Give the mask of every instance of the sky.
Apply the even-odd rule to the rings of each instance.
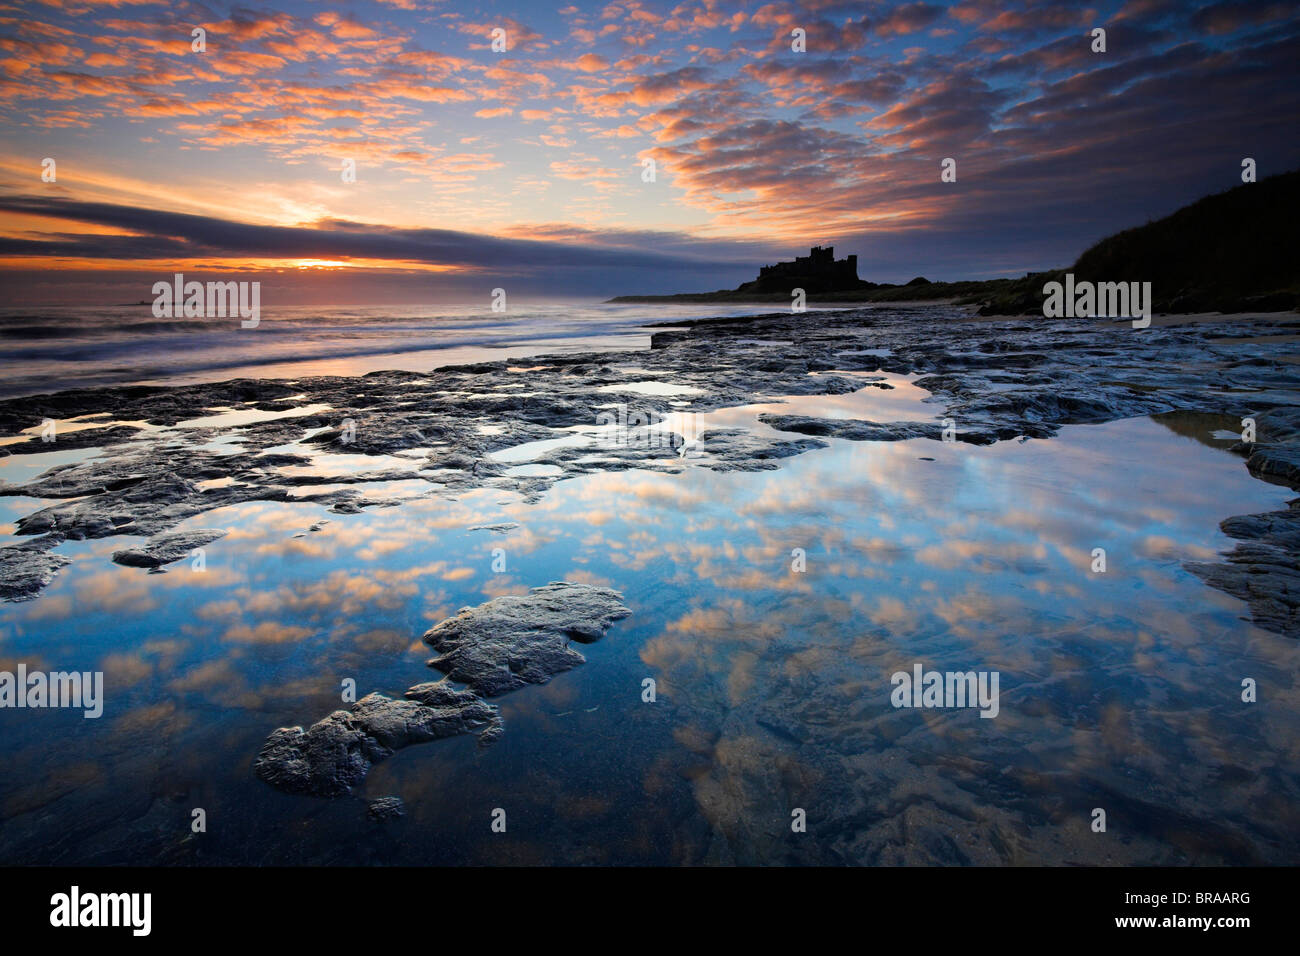
[[[1300,167],[1300,3],[1139,0],[1095,4],[1004,0],[963,0],[957,4],[617,0],[610,3],[383,1],[342,4],[305,0],[268,7],[137,0],[0,1],[0,300],[27,305],[146,300],[153,282],[179,271],[195,278],[260,278],[298,303],[487,301],[492,289],[556,299],[729,288],[755,276],[757,268],[832,243],[838,255],[857,254],[860,277],[876,281],[985,278],[1069,265],[1089,243],[1240,183],[1242,159],[1255,158],[1260,178]],[[955,159],[956,182],[941,181],[944,159]],[[1105,29],[1105,52],[1093,51],[1095,28]]]

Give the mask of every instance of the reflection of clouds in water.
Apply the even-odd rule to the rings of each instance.
[[[969,541],[953,539],[921,548],[916,552],[915,560],[939,570],[963,569],[970,571],[985,573],[1004,571],[1015,564],[1022,573],[1029,567],[1038,566],[1047,555],[1047,548],[1040,542],[1009,542]]]
[[[530,589],[529,585],[506,573],[491,574],[479,590],[488,599],[506,595],[526,595]]]
[[[563,580],[598,587],[614,588],[614,581],[610,578],[582,569],[573,569],[563,574]]]
[[[113,721],[112,730],[114,736],[127,740],[138,735],[147,735],[153,737],[172,737],[182,734],[191,724],[194,718],[179,708],[175,701],[167,700],[158,703],[137,707],[127,711]]]
[[[80,576],[71,582],[73,593],[69,595],[57,595],[64,599],[54,603],[47,610],[39,599],[33,603],[33,609],[25,615],[28,620],[64,620],[82,613],[88,608],[114,613],[142,616],[156,609],[159,605],[153,580],[145,580],[145,575],[139,569],[116,568]],[[150,578],[161,579],[163,575],[149,575]]]
[[[290,643],[302,641],[313,636],[315,632],[310,628],[283,624],[271,621],[264,621],[254,626],[235,625],[227,629],[221,639],[226,642],[267,644],[274,643]]]
[[[24,622],[58,621],[70,618],[76,611],[76,603],[70,594],[44,594],[39,601],[33,603],[32,610],[26,613],[23,618],[12,625],[19,634],[23,632]],[[65,568],[63,573],[67,573],[69,569]]]
[[[913,761],[929,795],[945,789],[936,777],[948,748],[959,744],[1010,760],[1025,747],[1048,755],[1081,787],[1132,789],[1132,778],[1144,779],[1161,797],[1130,809],[1155,814],[1165,802],[1190,819],[1204,813],[1195,788],[1183,786],[1182,761],[1236,765],[1229,730],[1202,715],[1207,680],[1217,680],[1225,706],[1239,706],[1221,664],[1222,635],[1242,634],[1277,658],[1277,640],[1237,621],[1241,606],[1186,579],[1180,560],[1214,554],[1225,484],[1241,490],[1233,512],[1277,506],[1277,495],[1244,479],[1239,462],[1221,455],[1207,464],[1199,450],[1161,448],[1158,483],[1165,503],[1155,507],[1134,490],[1130,475],[1095,452],[1062,444],[1070,467],[1057,470],[1051,460],[1019,461],[980,461],[981,491],[995,490],[973,516],[953,522],[951,501],[919,489],[866,495],[844,476],[843,462],[804,467],[815,454],[790,464],[800,480],[735,504],[739,514],[763,513],[788,518],[788,527],[760,526],[754,544],[720,539],[663,546],[666,557],[691,566],[704,586],[768,597],[760,609],[720,597],[691,596],[700,607],[672,619],[642,648],[641,659],[661,674],[661,687],[714,724],[738,724],[714,747],[711,767],[695,785],[700,808],[725,833],[764,799],[776,801],[769,762],[780,759],[771,739],[752,731],[771,698],[789,705],[782,683],[812,677],[822,707],[801,726],[817,731],[832,723],[831,738],[855,739],[856,729],[835,706],[866,692],[874,723],[910,720],[909,747],[930,757]],[[890,634],[884,640],[863,636],[844,649],[765,654],[764,644],[798,635],[812,641],[811,609],[780,604],[789,545],[820,541],[826,551],[863,555],[882,542],[880,585],[832,626],[850,633],[872,624]],[[884,708],[889,673],[920,660],[945,669],[1003,670],[1005,706],[996,727],[983,727],[952,711],[901,715]],[[906,500],[912,510],[893,509],[889,521],[922,534],[864,537],[861,528],[885,529],[866,508],[840,529],[798,520],[805,507],[842,514],[841,504]],[[1046,846],[1092,860],[1084,825],[1032,847],[1001,832],[998,858],[1053,859]],[[836,578],[853,577],[854,564],[839,557],[819,562],[810,549],[808,574],[797,579],[813,588],[822,617],[833,609],[823,596]],[[899,486],[912,458],[895,447],[865,462],[873,479]],[[1161,831],[1176,847],[1147,844],[1134,852],[1178,854],[1195,844]],[[1109,578],[1089,573],[1092,546],[1108,547]],[[921,576],[922,566],[933,572],[979,573],[981,581]],[[1210,480],[1189,491],[1180,479],[1190,470]],[[1289,737],[1270,759],[1294,759],[1295,745]],[[718,523],[723,534],[744,533],[742,521]],[[1151,426],[1138,421],[1114,427],[1141,434]],[[1297,714],[1289,707],[1279,718],[1294,728]],[[987,853],[989,834],[971,834]],[[1217,786],[1207,770],[1196,775],[1207,786]],[[868,726],[861,741],[876,753]],[[943,744],[920,744],[918,731]],[[1016,816],[999,810],[1008,828]]]
[[[245,686],[244,678],[228,657],[208,661],[187,670],[168,682],[168,689],[176,694],[199,693],[217,696],[220,690],[220,696],[229,699],[234,695],[230,692],[236,689],[242,690]]]
[[[57,763],[51,764],[48,760],[37,772],[26,776],[17,792],[7,796],[2,805],[3,816],[8,819],[45,806],[70,792],[102,785],[106,778],[104,770],[94,762]]]
[[[102,658],[97,668],[104,673],[105,685],[116,688],[140,683],[154,676],[155,667],[153,662],[145,659],[144,654],[126,653],[109,653]]]
[[[77,640],[49,623],[70,621],[102,638],[90,650],[115,688],[114,734],[122,747],[165,747],[178,764],[210,774],[212,760],[245,764],[274,725],[316,721],[340,705],[340,679],[392,695],[429,678],[419,634],[461,607],[559,578],[618,588],[636,613],[585,655],[590,663],[542,687],[500,699],[508,734],[487,752],[462,739],[404,751],[372,772],[366,793],[402,795],[415,833],[437,833],[459,860],[616,861],[641,852],[649,860],[772,862],[1178,862],[1207,838],[1211,863],[1244,840],[1238,863],[1267,847],[1294,847],[1297,820],[1289,771],[1300,763],[1291,648],[1240,621],[1242,605],[1181,571],[1180,561],[1218,550],[1222,516],[1279,505],[1283,493],[1248,478],[1239,460],[1135,421],[1066,430],[1058,440],[980,448],[931,442],[837,442],[760,474],[614,472],[561,481],[536,505],[493,489],[340,516],[312,504],[249,503],[202,522],[232,530],[209,549],[206,575],[96,568],[121,541],[78,543],[75,562],[40,601],[9,609],[9,654],[37,641],[56,663]],[[889,706],[890,674],[919,662],[936,670],[998,670],[1002,676],[999,718],[983,721],[972,711],[900,711]],[[490,807],[505,799],[513,816],[548,835],[511,849],[477,840]],[[1086,807],[1108,805],[1129,842],[1100,844],[1087,829]],[[330,811],[311,827],[326,847],[356,828],[346,811]],[[1241,710],[1240,677],[1255,676],[1267,690],[1256,710]],[[807,807],[813,840],[790,840],[790,807]],[[641,677],[657,680],[658,704],[638,703]],[[507,520],[521,523],[506,535],[466,529]],[[506,549],[509,572],[490,573],[492,548]],[[1089,572],[1096,546],[1108,551],[1108,573]],[[626,785],[653,805],[628,812]],[[791,549],[805,549],[807,571],[791,571]],[[322,530],[292,539],[324,517]]]

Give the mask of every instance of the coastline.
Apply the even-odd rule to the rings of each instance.
[[[257,500],[310,500],[342,514],[394,503],[365,493],[365,485],[416,476],[446,495],[492,484],[536,501],[563,478],[607,469],[681,470],[683,436],[670,432],[658,442],[629,441],[592,460],[581,447],[563,446],[574,430],[598,426],[602,409],[616,401],[640,434],[685,412],[702,412],[794,396],[838,395],[862,389],[861,373],[917,374],[937,405],[932,419],[888,422],[820,418],[814,415],[764,415],[761,420],[785,437],[774,440],[740,430],[717,430],[697,436],[694,464],[717,471],[775,468],[783,458],[824,446],[827,436],[864,442],[943,437],[942,420],[952,420],[956,441],[975,444],[1052,436],[1061,426],[1188,410],[1258,420],[1257,441],[1235,446],[1254,475],[1300,490],[1300,370],[1274,357],[1270,339],[1295,327],[1295,316],[1202,316],[1188,323],[1171,316],[1140,332],[1123,323],[966,316],[956,309],[928,308],[818,313],[818,328],[807,325],[807,313],[708,318],[654,324],[648,351],[552,353],[519,367],[503,360],[440,367],[430,372],[376,371],[358,377],[260,378],[170,386],[106,386],[0,401],[0,452],[12,460],[50,450],[33,430],[49,419],[58,423],[57,449],[105,448],[107,455],[54,467],[37,480],[0,484],[0,494],[54,501],[18,519],[14,550],[3,553],[6,595],[34,599],[60,568],[54,550],[65,540],[167,533],[179,522],[222,506]],[[1231,526],[1246,543],[1217,570],[1194,567],[1210,584],[1247,597],[1264,626],[1300,637],[1293,571],[1297,510]],[[375,468],[340,477],[309,474],[312,450],[374,456]],[[522,476],[492,456],[531,442],[558,442],[558,447],[530,460],[556,472]],[[1218,358],[1211,377],[1187,372],[1209,354]],[[238,435],[235,455],[204,450]],[[628,378],[672,381],[661,394]],[[1260,572],[1259,547],[1282,549]],[[235,477],[239,482],[202,491],[196,483]],[[1240,336],[1246,327],[1271,334],[1257,340]]]
[[[673,789],[692,839],[671,858],[692,862],[1151,862],[1194,859],[1180,821],[1223,827],[1222,862],[1274,862],[1289,846],[1277,823],[1213,824],[1220,807],[1255,806],[1234,789],[1202,811],[1171,755],[1125,790],[1144,753],[1055,765],[1082,793],[1106,786],[1166,827],[1103,857],[1094,839],[1033,821],[1068,811],[1069,793],[1041,797],[1038,764],[1016,765],[1007,751],[1095,740],[1102,702],[1128,689],[1129,656],[1171,655],[1171,669],[1129,719],[1181,755],[1179,728],[1203,712],[1201,681],[1285,657],[1295,636],[1297,511],[1248,475],[1296,489],[1297,366],[1275,359],[1278,319],[1202,322],[1135,330],[1115,323],[976,318],[945,307],[824,313],[813,327],[789,313],[665,322],[641,352],[588,352],[371,375],[87,389],[1,402],[3,472],[27,477],[0,490],[12,526],[0,552],[0,582],[17,626],[32,621],[53,667],[86,629],[109,640],[75,654],[108,654],[109,715],[134,728],[150,713],[165,723],[132,736],[129,766],[146,781],[84,812],[89,819],[121,814],[152,778],[155,747],[190,765],[218,756],[231,824],[269,852],[291,852],[266,830],[330,802],[299,862],[329,862],[359,820],[439,834],[466,799],[478,805],[527,774],[565,754],[576,779],[538,793],[538,806],[566,805],[610,755],[605,727],[615,720],[652,761],[673,746]],[[1003,670],[1004,702],[996,733],[962,737],[963,782],[993,814],[973,824],[956,792],[900,810],[921,773],[926,793],[953,786],[951,740],[887,705],[887,674],[916,658],[958,669],[980,660]],[[787,846],[734,824],[783,792],[775,767],[796,759],[825,774],[838,842]],[[184,841],[131,849],[130,826],[105,828],[106,860],[194,861]],[[0,835],[13,859],[48,860],[42,827],[27,824]],[[432,859],[509,861],[509,850],[468,837],[468,849],[439,850]],[[1099,541],[1112,549],[1116,575],[1089,575],[1087,549]],[[1258,439],[1248,447],[1223,437],[1247,413],[1258,415]],[[817,576],[788,573],[791,542],[806,546]],[[667,707],[646,707],[638,693],[646,673],[658,679]],[[16,428],[53,417],[57,450]],[[918,512],[946,528],[931,548],[915,538]],[[375,851],[388,861],[429,862],[416,847]],[[618,806],[640,806],[645,782],[632,774]],[[675,561],[646,563],[647,538],[677,551]],[[939,636],[909,609],[938,602]],[[338,678],[356,676],[357,702],[339,705]],[[193,642],[184,666],[170,663],[175,633]],[[1190,684],[1181,669],[1207,652],[1215,658]],[[167,683],[135,685],[156,657]],[[20,798],[44,814],[39,777]],[[960,849],[915,835],[963,832]],[[1063,486],[1061,498],[1035,498],[1042,481]],[[992,496],[964,497],[984,472]],[[1050,566],[1037,552],[1046,538],[1060,551]],[[497,553],[510,560],[504,574],[485,573]],[[539,541],[567,557],[537,560]],[[621,811],[601,831],[619,839]],[[1235,740],[1233,721],[1211,743]],[[1043,655],[1066,660],[1044,674]],[[866,827],[854,807],[875,807]]]
[[[0,307],[0,357],[9,371],[0,387],[0,399],[59,390],[64,387],[214,382],[238,378],[291,378],[322,375],[359,376],[374,371],[401,370],[423,372],[435,367],[567,351],[612,351],[642,348],[649,343],[643,324],[663,318],[717,315],[729,308],[612,306],[584,300],[518,304],[508,313],[493,313],[479,306],[367,306],[267,308],[257,330],[246,330],[223,320],[191,319],[156,321],[146,307],[117,307],[103,310],[67,307],[38,310]],[[730,311],[753,312],[748,307],[734,306]]]

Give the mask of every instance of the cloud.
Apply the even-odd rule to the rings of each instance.
[[[494,269],[523,273],[557,268],[709,271],[719,266],[719,246],[669,234],[605,232],[568,226],[538,227],[539,238],[498,237],[441,229],[402,229],[338,220],[325,220],[308,227],[283,227],[249,224],[211,217],[128,206],[31,196],[0,196],[0,211],[50,218],[122,231],[106,234],[68,232],[46,240],[0,237],[0,254],[112,259],[128,263],[132,259],[170,259],[181,261],[236,257],[388,260],[391,264],[422,263],[473,269]],[[593,174],[576,168],[570,174],[581,177]]]
[[[242,8],[208,23],[208,52],[190,52],[187,27],[164,4],[69,3],[38,7],[31,17],[0,17],[0,120],[15,154],[44,156],[56,148],[69,175],[150,168],[160,194],[186,194],[185,207],[215,208],[212,195],[234,208],[220,219],[258,219],[258,208],[280,209],[286,222],[321,219],[307,233],[217,241],[238,223],[186,233],[146,229],[116,244],[121,260],[260,253],[301,246],[316,258],[360,257],[489,269],[487,249],[500,255],[496,268],[538,269],[534,251],[492,244],[506,230],[519,241],[535,223],[614,224],[713,245],[708,257],[730,282],[741,256],[761,246],[784,257],[823,239],[854,249],[870,279],[965,278],[1067,264],[1089,242],[1230,184],[1241,155],[1255,155],[1272,172],[1300,164],[1300,146],[1290,131],[1300,110],[1300,11],[1285,3],[1126,1],[1114,9],[1040,0],[962,0],[954,5],[874,0],[616,2],[535,21],[509,3],[489,20],[418,0],[391,3],[367,19],[332,11],[269,12]],[[44,227],[6,233],[5,248],[26,256],[112,259],[107,241]],[[692,252],[680,260],[645,249],[635,269],[681,269],[683,282],[704,272]],[[471,256],[410,225],[455,223],[455,235],[481,233]],[[361,168],[357,189],[339,189],[337,171],[345,158]],[[1087,30],[1103,22],[1110,34],[1107,54],[1093,54]],[[644,189],[636,173],[646,157],[659,163],[659,183]],[[938,160],[956,158],[959,181],[940,189]],[[95,200],[62,176],[51,197]],[[12,200],[32,189],[24,173],[0,182]],[[488,34],[496,26],[508,30],[510,51],[491,53]],[[789,33],[796,26],[808,30],[808,53],[792,52]],[[594,248],[577,256],[607,269]],[[361,235],[360,221],[390,225]]]

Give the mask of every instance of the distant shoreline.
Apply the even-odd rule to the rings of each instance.
[[[701,293],[618,296],[608,303],[790,303],[795,290],[804,290],[804,302],[849,304],[943,302],[976,306],[981,316],[1042,315],[1047,283],[1063,283],[1068,276],[1091,283],[1147,283],[1155,298],[1148,304],[1150,312],[1179,314],[1224,313],[1280,313],[1300,310],[1300,275],[1293,252],[1300,195],[1299,170],[1244,184],[1190,203],[1168,216],[1102,239],[1086,249],[1070,267],[1024,274],[1020,277],[935,283],[920,275],[904,284],[879,284],[856,279],[857,256],[850,256],[844,269],[833,269],[823,260],[834,255],[831,248],[813,248],[811,257],[801,257],[777,274],[764,266],[758,278],[735,289]]]
[[[912,296],[906,299],[896,298],[890,294],[910,287],[898,286],[860,292],[808,293],[805,301],[823,305],[859,306],[867,304],[911,305],[956,304],[963,298],[958,294],[936,290],[933,296],[915,295],[917,288],[911,287]],[[732,291],[705,293],[682,293],[662,295],[624,295],[605,300],[606,304],[662,304],[666,303],[695,304],[730,303],[741,304],[789,304],[791,295],[778,293],[758,294],[737,294]]]

